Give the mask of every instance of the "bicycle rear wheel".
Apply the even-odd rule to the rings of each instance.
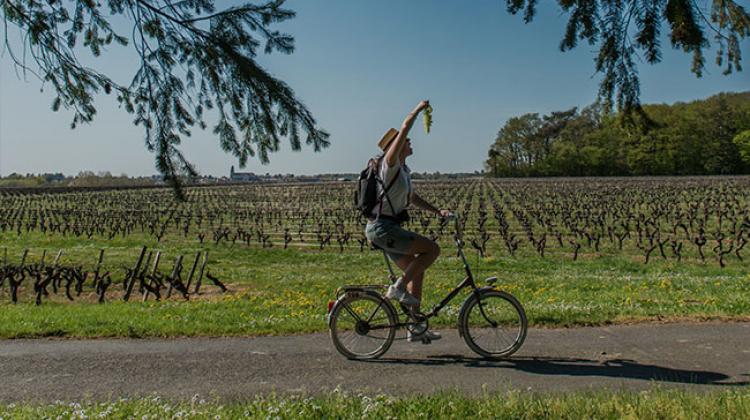
[[[356,292],[343,295],[332,308],[329,322],[331,338],[337,350],[346,357],[352,359],[373,359],[379,357],[388,350],[394,339],[398,321],[395,311],[390,303],[375,293]]]
[[[524,342],[527,331],[527,319],[523,307],[512,295],[498,290],[487,290],[473,296],[464,304],[460,316],[459,323],[465,341],[469,348],[481,356],[489,358],[497,358],[509,356],[518,350]]]

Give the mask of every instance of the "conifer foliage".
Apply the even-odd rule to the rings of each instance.
[[[282,138],[287,137],[293,150],[300,150],[303,140],[317,152],[328,145],[328,133],[318,127],[312,115],[287,84],[271,75],[256,62],[259,49],[268,54],[275,51],[288,54],[294,51],[294,37],[273,29],[274,24],[293,18],[296,13],[284,7],[284,0],[275,0],[262,4],[250,3],[218,10],[213,0],[4,0],[0,9],[5,26],[5,46],[16,66],[54,88],[53,111],[62,107],[73,111],[72,127],[91,121],[96,113],[94,98],[101,91],[115,94],[122,107],[134,116],[134,123],[144,128],[146,148],[156,155],[156,166],[181,197],[181,176],[195,176],[196,170],[179,150],[180,140],[190,136],[194,127],[207,128],[206,117],[209,111],[222,149],[235,155],[243,167],[252,156],[268,163],[270,153],[278,150]],[[139,62],[136,72],[129,83],[120,82],[98,70],[83,64],[78,56],[85,47],[95,58],[104,55],[112,44],[135,49]],[[8,29],[15,27],[24,35],[20,44],[8,41]],[[117,31],[112,27],[115,19],[129,22],[128,31]]]
[[[560,6],[569,16],[567,26],[559,47],[562,51],[573,50],[582,39],[599,48],[595,61],[595,70],[603,75],[599,93],[600,99],[606,110],[616,105],[619,110],[641,110],[639,99],[640,88],[636,64],[641,54],[650,65],[661,61],[661,29],[666,26],[672,47],[693,55],[692,72],[701,78],[705,66],[704,51],[711,46],[710,37],[717,45],[716,65],[724,68],[724,75],[741,70],[741,53],[740,42],[750,36],[750,16],[744,7],[732,0],[557,0]],[[513,14],[522,13],[525,23],[531,22],[536,12],[538,0],[506,0],[507,10]]]

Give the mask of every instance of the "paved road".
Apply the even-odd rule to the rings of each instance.
[[[51,340],[0,340],[0,401],[25,399],[47,401],[146,395],[156,394],[170,398],[189,398],[196,394],[207,397],[217,396],[225,400],[245,399],[259,393],[322,393],[339,386],[346,390],[395,394],[428,392],[457,389],[468,394],[479,394],[484,388],[491,390],[518,389],[544,391],[562,391],[603,387],[637,389],[648,388],[655,384],[706,390],[748,385],[750,378],[750,322],[619,326],[591,328],[530,330],[525,345],[511,360],[491,362],[475,358],[454,330],[443,330],[444,339],[429,346],[397,341],[383,359],[373,362],[348,361],[335,352],[326,334],[280,337],[240,338]]]

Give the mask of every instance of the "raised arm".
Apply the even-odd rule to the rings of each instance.
[[[402,124],[402,125],[396,138],[391,144],[386,152],[385,157],[388,166],[391,167],[395,166],[399,158],[409,132],[418,114],[429,105],[429,101],[421,101],[414,110],[409,113]]]

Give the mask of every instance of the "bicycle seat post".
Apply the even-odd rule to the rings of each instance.
[[[391,282],[391,283],[395,283],[398,278],[394,272],[392,268],[391,264],[388,258],[386,251],[381,249],[383,253],[384,259],[386,263],[389,273],[389,278]]]

